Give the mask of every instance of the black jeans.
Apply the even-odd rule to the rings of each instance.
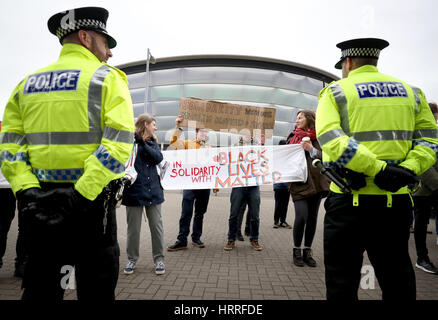
[[[187,238],[190,232],[190,227],[191,219],[193,215],[193,208],[194,210],[193,229],[191,237],[192,237],[192,240],[199,240],[202,235],[203,227],[203,220],[205,212],[207,211],[210,193],[210,189],[202,189],[198,190],[183,190],[182,211],[179,223],[179,233],[177,237],[180,242],[187,244]]]
[[[361,278],[361,271],[364,251],[366,250],[382,292],[382,299],[387,300],[415,300],[416,292],[415,274],[413,269],[408,250],[409,230],[409,222],[412,211],[412,203],[409,195],[392,195],[392,207],[388,207],[388,199],[386,195],[359,195],[359,206],[353,206],[352,195],[338,194],[330,192],[325,202],[326,213],[324,223],[324,258],[327,296],[327,300],[358,300],[357,293]]]
[[[274,216],[274,223],[279,223],[286,222],[286,219],[288,207],[289,203],[290,193],[289,189],[278,189],[274,190],[275,205]]]
[[[103,197],[102,193],[87,208],[80,208],[68,217],[59,225],[55,227],[46,226],[33,220],[31,224],[26,222],[29,256],[26,264],[22,286],[24,288],[22,300],[43,300],[47,301],[62,300],[64,294],[66,279],[71,274],[71,268],[75,266],[77,296],[78,300],[115,300],[115,295],[114,291],[118,280],[120,251],[117,239],[117,227],[115,211],[115,203],[111,203],[107,217],[107,226],[104,234],[103,221],[104,214]],[[41,183],[42,190],[48,190],[59,187],[67,187],[71,184]]]
[[[250,239],[258,239],[259,235],[260,213],[260,191],[258,186],[254,186],[250,187],[245,187],[233,188],[231,194],[230,199],[231,205],[230,210],[229,225],[228,240],[232,241],[236,239],[238,230],[238,219],[242,208],[242,204],[246,203],[248,206],[248,212],[247,214],[250,218]]]
[[[426,197],[418,196],[414,198],[414,205],[415,221],[414,236],[417,255],[419,260],[424,259],[428,257],[428,250],[426,245],[427,231],[427,225],[428,225],[431,213],[434,207],[437,207],[438,201],[435,196]]]
[[[11,189],[9,188],[0,188],[0,202],[1,206],[0,219],[0,261],[5,253],[7,245],[7,239],[8,233],[10,229],[11,224],[15,216],[16,204],[16,199]],[[24,243],[24,228],[22,223],[22,219],[20,214],[18,214],[18,235],[16,245],[16,251],[15,266],[17,266],[25,263],[26,259],[26,251]]]

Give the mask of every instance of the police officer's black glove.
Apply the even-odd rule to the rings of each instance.
[[[400,166],[388,165],[383,169],[375,176],[374,181],[377,186],[381,189],[386,190],[392,192],[396,192],[402,187],[409,185],[415,185],[418,181],[417,176],[411,171],[407,169]]]
[[[144,146],[145,144],[145,142],[143,138],[137,134],[135,134],[135,142],[140,145]]]
[[[65,221],[65,219],[73,214],[82,210],[86,206],[93,202],[85,198],[73,187],[69,187],[67,188],[57,188],[49,191],[44,195],[44,199],[49,207],[47,211],[44,215],[44,221],[48,226],[55,226]],[[41,216],[39,220],[43,220]]]
[[[23,215],[26,219],[31,217],[35,217],[35,215],[41,211],[41,204],[44,197],[45,192],[38,188],[34,187],[35,188],[31,188],[21,191],[16,192],[17,205],[18,209]]]
[[[344,177],[346,178],[347,182],[353,190],[358,190],[366,186],[366,182],[365,178],[366,176],[362,173],[351,170],[344,168],[343,171]]]

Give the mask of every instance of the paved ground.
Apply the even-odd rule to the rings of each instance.
[[[325,299],[324,269],[322,257],[322,224],[324,213],[322,205],[320,212],[318,226],[314,243],[314,256],[318,263],[316,268],[294,266],[291,261],[292,243],[292,230],[272,228],[274,200],[273,193],[269,187],[262,190],[260,242],[264,247],[263,251],[257,252],[251,248],[248,241],[237,243],[237,247],[229,253],[223,250],[226,240],[230,204],[229,199],[229,191],[223,190],[216,196],[211,196],[209,208],[204,220],[204,233],[202,240],[208,245],[202,249],[190,246],[187,250],[176,252],[165,252],[166,274],[159,276],[155,275],[152,261],[150,235],[147,225],[143,223],[141,241],[141,256],[134,274],[127,276],[122,273],[127,260],[125,252],[126,244],[126,223],[124,206],[118,210],[119,240],[121,250],[120,265],[121,269],[116,293],[118,299],[190,300],[194,299],[225,300],[233,299],[254,300],[272,299],[277,300],[318,300]],[[15,219],[11,228],[7,250],[4,260],[4,266],[0,271],[0,299],[19,299],[21,280],[13,277],[13,264],[17,227]],[[178,231],[178,223],[182,194],[178,192],[166,192],[162,210],[164,225],[166,246],[174,242]],[[418,299],[438,300],[438,276],[427,274],[416,269]],[[435,234],[428,234],[428,246],[432,261],[438,266],[438,248]],[[376,281],[374,289],[360,290],[359,297],[364,300],[380,299],[381,292]],[[292,201],[290,203],[287,221],[292,225],[294,214]],[[75,290],[67,290],[65,298],[69,300],[76,299]],[[411,258],[416,255],[412,236],[410,242]],[[370,264],[366,258],[363,265]],[[429,231],[435,226],[430,224]]]

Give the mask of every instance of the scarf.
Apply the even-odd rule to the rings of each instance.
[[[312,140],[310,141],[316,140],[316,132],[314,128],[313,127],[306,131],[300,128],[295,128],[293,132],[294,134],[290,141],[289,140],[289,144],[299,144],[302,140],[304,137],[308,137]]]

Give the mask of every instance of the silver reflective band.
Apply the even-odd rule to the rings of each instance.
[[[64,169],[44,169],[32,168],[33,173],[37,176],[38,180],[43,181],[77,181],[82,175],[85,170],[80,168]]]
[[[93,75],[90,81],[88,93],[88,108],[89,128],[90,132],[101,132],[101,120],[102,88],[104,80],[106,76],[111,70],[111,68],[105,65],[103,65],[97,69]]]
[[[436,129],[418,129],[420,130],[415,130],[414,133],[413,137],[414,139],[425,138],[437,138],[438,140],[438,130]]]
[[[343,130],[339,129],[335,129],[327,132],[326,132],[317,138],[319,139],[317,139],[320,144],[320,146],[322,146],[327,143],[339,137],[346,136],[346,135]]]
[[[118,174],[124,172],[125,168],[124,164],[120,162],[109,154],[108,150],[102,145],[100,145],[94,153],[96,157],[101,163],[101,164],[114,173]]]
[[[11,132],[0,133],[0,144],[7,143],[12,143],[20,145],[22,145],[26,144],[26,140],[25,136],[21,135],[17,133]]]
[[[384,161],[388,164],[395,165],[397,165],[404,161],[405,160],[393,159],[377,159],[383,161]],[[330,161],[328,162],[323,162],[324,166],[329,167],[334,169],[342,167],[336,162]]]
[[[356,140],[361,141],[390,141],[397,140],[408,141],[412,140],[413,135],[413,131],[403,130],[382,130],[378,131],[356,132],[351,134]]]
[[[26,138],[29,145],[66,145],[89,144],[100,144],[101,140],[101,132],[41,132],[37,133],[30,133],[26,134]]]
[[[414,94],[415,100],[415,113],[418,114],[420,110],[419,111],[421,102],[419,94],[419,88],[418,88],[411,86],[412,89]]]
[[[348,103],[344,92],[342,88],[339,84],[335,83],[329,86],[331,90],[334,98],[339,108],[340,115],[341,121],[341,126],[343,130],[346,135],[350,135],[350,130],[348,112]]]
[[[102,138],[118,142],[128,143],[129,144],[134,143],[134,132],[131,132],[123,130],[118,130],[110,127],[106,127],[105,126],[104,131]]]

